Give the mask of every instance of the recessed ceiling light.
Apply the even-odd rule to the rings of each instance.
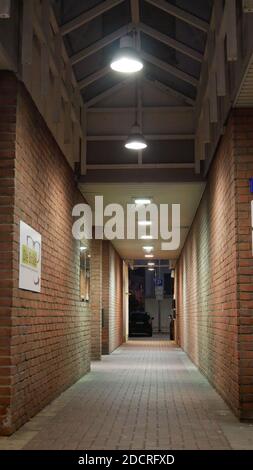
[[[131,74],[139,72],[143,69],[143,63],[134,47],[133,43],[133,39],[130,35],[123,37],[120,41],[120,49],[114,57],[111,62],[110,66],[114,71],[125,74]]]
[[[146,253],[145,258],[154,258],[154,255],[152,254],[147,254]]]
[[[140,221],[139,220],[138,225],[143,226],[151,226],[152,225],[152,221]]]
[[[141,239],[144,240],[152,240],[153,238],[153,236],[151,235],[145,235],[141,236]]]
[[[153,267],[151,266],[155,266],[155,263],[151,262],[150,263],[149,261],[148,266]]]
[[[148,271],[155,271],[155,269],[153,268],[149,268]]]
[[[147,205],[151,204],[151,199],[147,198],[136,198],[134,201],[136,205]]]
[[[154,247],[152,246],[143,246],[143,250],[147,252],[149,252],[153,251]]]

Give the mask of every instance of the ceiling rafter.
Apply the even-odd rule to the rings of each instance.
[[[198,84],[198,80],[194,77],[185,72],[184,72],[177,68],[159,59],[158,59],[152,55],[147,53],[142,50],[141,55],[144,60],[161,69],[168,73],[173,75],[181,80],[182,80],[190,84],[196,88]]]
[[[184,72],[177,68],[141,50],[141,57],[146,61],[170,74],[175,76],[179,79],[188,83],[195,87],[198,85],[198,80],[194,77],[185,72]],[[92,74],[86,77],[78,82],[79,89],[83,89],[87,87],[91,84],[109,74],[111,71],[110,65],[98,70]]]
[[[152,27],[145,25],[147,24],[140,23],[139,26],[140,31],[149,36],[180,52],[186,55],[199,62],[202,62],[203,58],[202,54],[195,50],[176,40],[170,37],[166,34],[164,34],[160,32],[156,29],[150,28]]]
[[[195,106],[195,100],[186,95],[179,91],[167,85],[166,85],[158,80],[154,80],[150,78],[146,78],[145,76],[144,80],[151,85],[155,87],[161,91],[165,93],[174,95],[176,97],[185,101],[185,103],[189,104],[191,106]]]
[[[134,23],[130,23],[127,25],[122,27],[98,41],[84,49],[73,55],[70,59],[72,66],[83,60],[102,49],[116,40],[127,34],[132,31],[134,27]],[[195,50],[161,32],[146,25],[142,23],[139,23],[138,29],[145,34],[186,55],[199,62],[202,62],[203,58],[202,54]]]
[[[182,141],[191,140],[191,141],[195,139],[195,135],[193,134],[145,134],[145,138],[150,141],[177,141],[181,140]],[[87,141],[94,142],[116,141],[123,141],[127,139],[128,135],[91,135],[87,136]]]
[[[131,15],[133,24],[136,26],[139,24],[140,20],[140,15],[139,0],[131,0]]]
[[[132,76],[109,88],[103,92],[95,96],[88,101],[84,102],[87,109],[90,108],[103,100],[116,93],[128,85],[136,79]],[[150,85],[155,87],[161,91],[167,94],[172,94],[178,98],[183,99],[187,104],[191,106],[191,107],[195,105],[195,101],[191,98],[176,90],[162,83],[157,80],[153,80],[145,77],[144,80]]]
[[[168,113],[173,115],[178,114],[184,113],[188,113],[192,114],[194,110],[191,106],[170,106],[143,106],[143,112],[150,113]],[[116,113],[127,114],[135,113],[139,109],[135,106],[123,107],[113,106],[115,107],[100,107],[90,108],[86,111],[91,114]]]
[[[77,53],[73,55],[70,59],[71,60],[71,64],[74,65],[79,62],[83,60],[102,49],[116,40],[129,33],[133,28],[133,23],[129,23],[129,24],[118,29],[112,33],[104,37],[88,47],[83,49]]]
[[[209,29],[209,23],[184,10],[176,6],[171,4],[164,0],[146,0],[147,2],[160,9],[172,16],[174,16],[179,19],[198,29],[207,33]]]
[[[62,25],[60,29],[62,35],[65,35],[82,26],[86,24],[102,14],[115,7],[121,3],[126,0],[106,0],[104,1],[93,8],[87,11],[70,21],[65,24]]]
[[[132,82],[135,78],[132,76],[124,80],[123,80],[115,85],[112,86],[103,92],[95,96],[88,101],[85,102],[86,109],[92,106],[93,106],[97,103],[107,98],[113,94],[119,91],[125,87]]]
[[[87,165],[87,169],[90,170],[110,170],[108,171],[115,170],[147,170],[153,169],[151,170],[158,169],[194,169],[194,163],[183,163],[177,162],[179,163],[150,163],[152,164],[146,163],[141,165],[137,164],[126,164],[122,163],[116,164],[91,164]]]
[[[80,89],[86,88],[88,86],[101,78],[102,78],[108,74],[111,70],[110,66],[107,66],[86,77],[78,82],[79,88]]]

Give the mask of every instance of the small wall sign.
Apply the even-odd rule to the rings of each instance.
[[[253,195],[253,178],[250,178],[250,191]]]
[[[20,246],[19,269],[19,288],[22,289],[34,292],[41,292],[41,235],[32,228],[20,220]]]
[[[251,202],[251,222],[252,238],[252,257],[253,255],[253,199]]]

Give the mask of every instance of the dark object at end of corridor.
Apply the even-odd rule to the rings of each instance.
[[[129,329],[129,336],[147,336],[151,337],[153,333],[152,324],[152,320],[150,316],[147,312],[131,312],[130,314]]]

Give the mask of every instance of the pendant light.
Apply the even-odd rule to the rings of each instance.
[[[127,74],[131,74],[139,72],[143,67],[143,63],[139,56],[137,51],[134,47],[134,40],[132,36],[128,35],[121,38],[120,43],[120,49],[113,58],[110,67],[115,71],[121,73]]]
[[[131,129],[130,134],[127,139],[125,143],[125,148],[132,150],[139,151],[143,150],[147,148],[147,143],[142,133],[140,123],[139,125],[138,118],[141,123],[141,94],[140,81],[136,79],[136,120],[134,124]]]
[[[142,135],[140,127],[137,122],[136,122],[132,128],[129,136],[125,144],[125,148],[132,150],[143,150],[147,148],[147,144],[143,135]]]

